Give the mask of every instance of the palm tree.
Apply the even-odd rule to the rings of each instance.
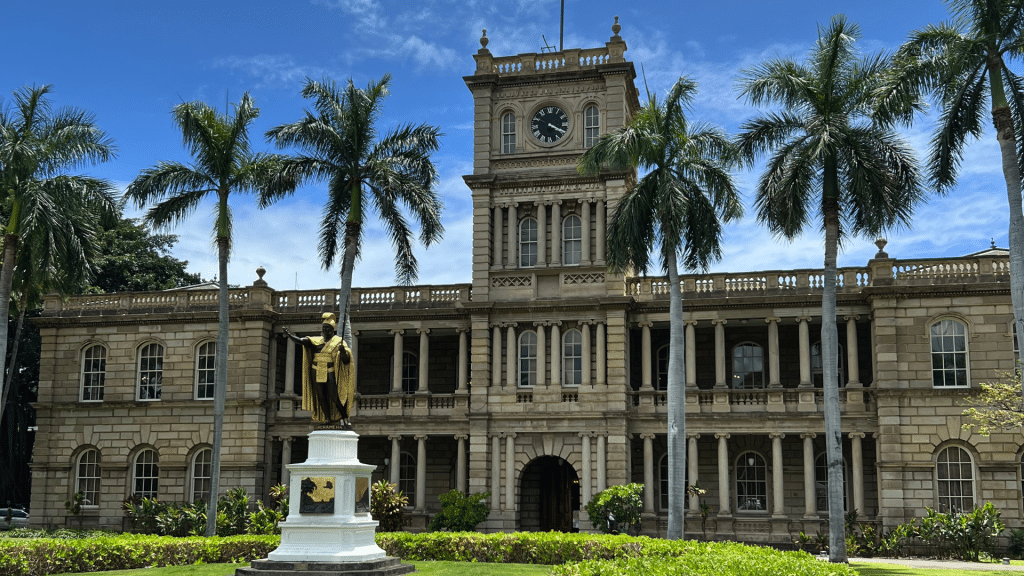
[[[244,93],[239,103],[234,106],[234,115],[219,114],[205,103],[196,101],[179,104],[172,109],[173,118],[182,133],[183,144],[193,156],[195,162],[192,166],[167,160],[144,170],[126,189],[125,196],[139,208],[152,204],[144,219],[158,229],[170,227],[189,217],[207,195],[216,196],[214,232],[218,251],[219,271],[219,319],[215,367],[214,404],[214,433],[211,469],[211,488],[208,506],[206,536],[216,535],[216,511],[219,489],[221,452],[225,403],[228,348],[228,282],[227,267],[231,243],[231,215],[228,202],[230,192],[283,193],[294,189],[297,182],[281,172],[281,158],[276,155],[251,152],[248,130],[251,124],[260,114],[248,93]]]
[[[931,182],[939,193],[946,193],[955,185],[966,142],[969,137],[979,138],[983,132],[984,107],[990,102],[992,119],[1000,149],[1010,215],[1009,224],[1009,249],[1011,296],[1017,335],[1024,335],[1024,213],[1022,209],[1021,180],[1024,140],[1021,128],[1024,121],[1024,79],[1010,71],[1007,62],[1022,57],[1024,45],[1024,2],[1004,0],[946,0],[953,15],[952,22],[927,27],[913,32],[897,53],[895,71],[887,90],[884,110],[892,115],[894,121],[909,123],[918,107],[909,105],[923,91],[937,97],[941,108],[941,115],[931,142],[928,169]]]
[[[793,240],[817,215],[821,216],[825,242],[821,332],[825,409],[825,429],[828,478],[830,561],[846,563],[840,414],[837,373],[838,349],[835,301],[837,249],[845,236],[862,234],[872,237],[893,226],[909,225],[914,206],[924,196],[918,180],[918,164],[911,148],[895,132],[873,121],[874,100],[888,61],[882,56],[860,59],[853,50],[860,28],[837,15],[828,27],[819,27],[817,43],[804,64],[785,59],[772,59],[742,73],[741,94],[753,105],[777,105],[780,109],[744,122],[738,140],[741,154],[749,160],[771,154],[758,183],[755,203],[759,219],[775,234]]]
[[[111,139],[95,125],[93,116],[74,108],[52,109],[46,95],[52,90],[49,85],[15,90],[13,106],[0,108],[0,192],[9,211],[3,238],[3,263],[0,269],[0,389],[6,366],[9,307],[22,238],[32,234],[49,237],[49,250],[54,261],[67,263],[81,262],[90,249],[97,232],[98,219],[116,212],[114,187],[105,180],[64,173],[71,169],[112,159],[116,149]]]
[[[340,250],[338,241],[343,232],[339,317],[344,323],[342,337],[351,345],[351,331],[348,314],[354,264],[359,252],[366,211],[372,207],[381,219],[396,249],[396,273],[399,284],[411,284],[417,276],[417,263],[412,247],[413,232],[402,210],[402,204],[420,224],[420,241],[426,246],[440,240],[443,230],[440,217],[442,205],[434,187],[439,177],[429,155],[439,148],[439,128],[424,124],[400,126],[378,140],[378,121],[391,77],[386,73],[378,82],[371,81],[365,90],[356,88],[351,80],[342,88],[329,78],[319,83],[308,78],[302,92],[304,98],[313,99],[315,111],[305,110],[302,120],[273,128],[265,135],[280,148],[297,146],[303,153],[285,161],[285,172],[299,178],[325,179],[328,184],[328,195],[320,227],[319,250],[323,268],[329,268]],[[260,198],[264,206],[276,201],[282,194],[267,194]]]
[[[657,249],[659,266],[667,271],[670,287],[670,339],[668,377],[669,522],[667,538],[674,539],[684,538],[683,509],[686,486],[685,385],[682,295],[677,265],[681,257],[685,269],[704,269],[721,256],[722,223],[742,216],[742,206],[730,172],[736,158],[734,148],[728,137],[719,129],[703,124],[690,124],[684,113],[696,94],[697,84],[682,76],[669,92],[663,104],[648,90],[648,101],[625,128],[603,137],[579,159],[579,173],[595,175],[602,169],[634,168],[646,172],[624,195],[614,210],[608,226],[606,259],[610,269],[617,272],[646,272],[652,265],[652,251]]]

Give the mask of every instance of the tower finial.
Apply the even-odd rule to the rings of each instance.
[[[486,49],[486,48],[488,44],[489,40],[486,35],[486,29],[482,29],[482,35],[479,41],[482,47],[482,49]]]
[[[619,34],[621,27],[618,22],[620,16],[614,16],[614,23],[612,27],[613,34],[613,38],[617,39],[619,38]]]

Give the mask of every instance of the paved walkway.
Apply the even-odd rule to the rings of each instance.
[[[912,567],[930,569],[964,570],[977,571],[995,571],[1024,572],[1024,565],[1004,565],[1000,563],[979,563],[948,560],[907,559],[897,558],[851,558],[850,562],[878,563],[902,565]]]

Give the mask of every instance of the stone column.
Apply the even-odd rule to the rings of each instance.
[[[453,436],[457,440],[456,485],[456,489],[465,494],[467,490],[467,477],[466,454],[466,442],[468,436],[463,434]]]
[[[492,362],[491,386],[499,386],[501,383],[501,330],[500,325],[495,324],[492,329],[491,364]]]
[[[582,440],[582,460],[581,499],[581,506],[585,507],[591,501],[592,477],[591,440],[591,433],[583,432],[578,434]]]
[[[606,326],[604,322],[597,322],[597,354],[596,383],[602,385],[607,384],[607,353],[606,330]]]
[[[290,486],[290,473],[287,467],[287,465],[291,463],[291,455],[293,438],[289,436],[282,436],[281,471],[281,484],[285,486]]]
[[[507,341],[506,352],[506,385],[512,387],[517,386],[517,377],[518,373],[517,366],[517,358],[518,344],[515,332],[516,323],[509,323],[507,326],[506,343]]]
[[[544,386],[546,381],[546,335],[545,322],[535,322],[534,325],[536,330],[537,342],[537,355],[536,386]]]
[[[799,387],[806,388],[812,386],[811,377],[809,333],[809,317],[797,317],[799,328],[799,368],[800,378]]]
[[[502,244],[503,241],[502,218],[503,207],[496,205],[493,209],[494,226],[492,238],[493,242],[492,266],[501,268],[502,264],[503,249]]]
[[[773,432],[768,434],[772,441],[772,456],[773,502],[772,516],[776,518],[782,518],[786,517],[784,503],[783,478],[783,462],[782,445],[781,441],[785,434]]]
[[[517,433],[506,433],[505,437],[506,443],[505,454],[506,458],[505,481],[505,510],[514,511],[516,507],[514,499],[515,485],[515,451],[514,440]]]
[[[403,338],[404,330],[398,329],[389,331],[394,335],[393,344],[392,388],[392,393],[400,393],[403,391],[402,386],[402,374],[404,347]]]
[[[466,392],[468,380],[468,363],[469,359],[468,346],[468,329],[459,329],[459,350],[458,363],[457,392]]]
[[[392,444],[390,466],[390,482],[398,486],[400,478],[401,454],[400,445],[401,435],[390,435],[389,438]]]
[[[294,341],[287,337],[286,342],[285,375],[285,393],[288,395],[295,395],[295,357],[296,353]]]
[[[501,510],[500,471],[500,434],[495,434],[491,436],[492,440],[491,455],[491,495],[492,499],[491,510]]]
[[[857,341],[857,331],[856,322],[860,316],[853,315],[851,316],[845,316],[847,323],[847,349],[848,357],[847,361],[848,367],[848,387],[856,387],[861,386],[859,378],[859,355]]]
[[[360,332],[356,330],[351,330],[351,340],[352,340],[350,349],[353,375],[353,380],[355,384],[356,393],[359,391],[358,382],[359,384],[358,373],[359,364],[358,359],[358,345]]]
[[[690,485],[698,485],[699,481],[698,472],[699,468],[698,455],[698,445],[697,441],[701,435],[698,434],[689,434],[688,439],[687,464],[688,464],[688,481]],[[699,514],[699,496],[689,497],[689,510],[694,514]]]
[[[853,499],[854,509],[860,514],[866,516],[864,506],[864,491],[863,468],[862,441],[866,434],[862,432],[856,432],[848,434],[851,440],[852,469]]]
[[[804,479],[805,507],[805,518],[817,518],[814,462],[813,441],[817,434],[813,433],[804,433],[800,435],[803,440],[803,457]]]
[[[684,322],[685,328],[685,364],[686,388],[696,388],[696,362],[695,339],[695,326],[698,322],[694,320],[688,320]]]
[[[643,439],[644,477],[643,506],[643,512],[653,514],[655,511],[654,499],[655,500],[654,490],[655,484],[653,445],[654,434],[650,433],[642,433],[639,437]]]
[[[781,388],[781,384],[779,372],[779,356],[780,354],[779,345],[778,324],[781,319],[777,317],[769,317],[764,320],[768,325],[768,345],[769,367],[769,382],[768,387],[773,388]]]
[[[596,200],[596,218],[597,234],[595,250],[595,264],[605,264],[606,228],[606,213],[604,200]]]
[[[592,322],[580,322],[579,328],[581,332],[582,339],[581,376],[581,385],[593,385],[591,367],[591,335],[590,326]]]
[[[551,327],[551,344],[550,375],[551,373],[550,384],[553,386],[559,386],[561,374],[561,347],[560,322],[552,322]]]
[[[519,233],[518,225],[517,204],[514,203],[508,206],[508,237],[507,260],[507,268],[514,268],[518,267],[518,231]]]
[[[719,503],[719,516],[731,516],[729,480],[728,451],[728,440],[731,436],[726,433],[716,433],[715,436],[718,440],[718,459]]]
[[[653,390],[652,371],[652,349],[650,329],[654,323],[647,321],[638,323],[642,330],[641,347],[641,365],[642,371],[641,390]]]
[[[726,381],[726,360],[725,341],[724,326],[728,320],[720,319],[716,319],[711,321],[715,329],[715,355],[716,377],[715,388],[723,389],[729,387]]]
[[[547,233],[546,216],[546,206],[542,203],[537,202],[535,206],[537,210],[538,235],[537,240],[537,258],[536,267],[542,267],[546,266],[546,237]]]
[[[428,436],[424,435],[415,435],[418,444],[417,448],[416,471],[416,481],[415,510],[420,511],[425,510],[426,493],[426,461],[427,455],[425,442]]]
[[[561,201],[556,201],[551,203],[551,230],[552,234],[551,251],[551,264],[556,267],[561,265],[562,251],[563,250],[561,237],[562,223],[560,208]]]
[[[587,266],[591,264],[591,244],[590,235],[591,225],[590,225],[591,211],[590,200],[584,199],[580,201],[581,203],[581,232],[582,236],[581,249],[581,264]]]
[[[607,487],[607,477],[606,464],[607,452],[606,448],[607,438],[605,434],[599,434],[597,438],[597,472],[598,476],[597,483],[598,484],[597,488],[598,492],[604,491]]]
[[[428,380],[429,374],[429,337],[430,329],[425,328],[421,328],[416,331],[419,333],[419,356],[418,369],[417,392],[429,392]]]

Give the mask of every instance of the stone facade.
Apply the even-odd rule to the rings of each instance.
[[[490,493],[491,517],[480,527],[486,531],[590,528],[582,506],[607,485],[645,483],[645,532],[663,534],[667,522],[665,348],[669,341],[667,280],[612,274],[604,262],[606,220],[636,174],[627,172],[580,177],[575,162],[596,134],[618,130],[639,107],[634,72],[616,23],[615,34],[603,48],[494,58],[485,46],[475,55],[477,71],[465,79],[474,99],[474,173],[466,176],[475,211],[471,284],[355,289],[351,302],[358,392],[352,423],[360,436],[359,461],[377,466],[373,479],[391,479],[410,496],[410,530],[422,530],[439,507],[437,496],[450,489]],[[1022,523],[1021,433],[980,436],[961,429],[962,404],[972,390],[1015,366],[1006,251],[995,249],[955,259],[896,260],[881,251],[862,267],[840,269],[837,297],[847,509],[887,528],[923,514],[925,508],[961,507],[992,501],[1013,528]],[[86,524],[122,527],[121,501],[139,492],[178,502],[203,495],[204,465],[212,438],[212,400],[204,399],[209,343],[216,337],[216,291],[179,291],[49,299],[39,323],[43,344],[31,518],[44,526],[70,523],[62,502],[80,488],[91,495]],[[708,491],[700,499],[711,506],[708,537],[786,543],[794,533],[823,531],[823,415],[820,383],[821,269],[682,276],[686,343],[686,393],[690,478]],[[284,464],[304,461],[313,424],[300,408],[297,351],[282,333],[316,334],[321,312],[336,310],[337,291],[276,291],[261,281],[231,292],[230,348],[222,487],[242,486],[257,496],[288,480]],[[698,500],[687,502],[687,533],[701,534]]]

